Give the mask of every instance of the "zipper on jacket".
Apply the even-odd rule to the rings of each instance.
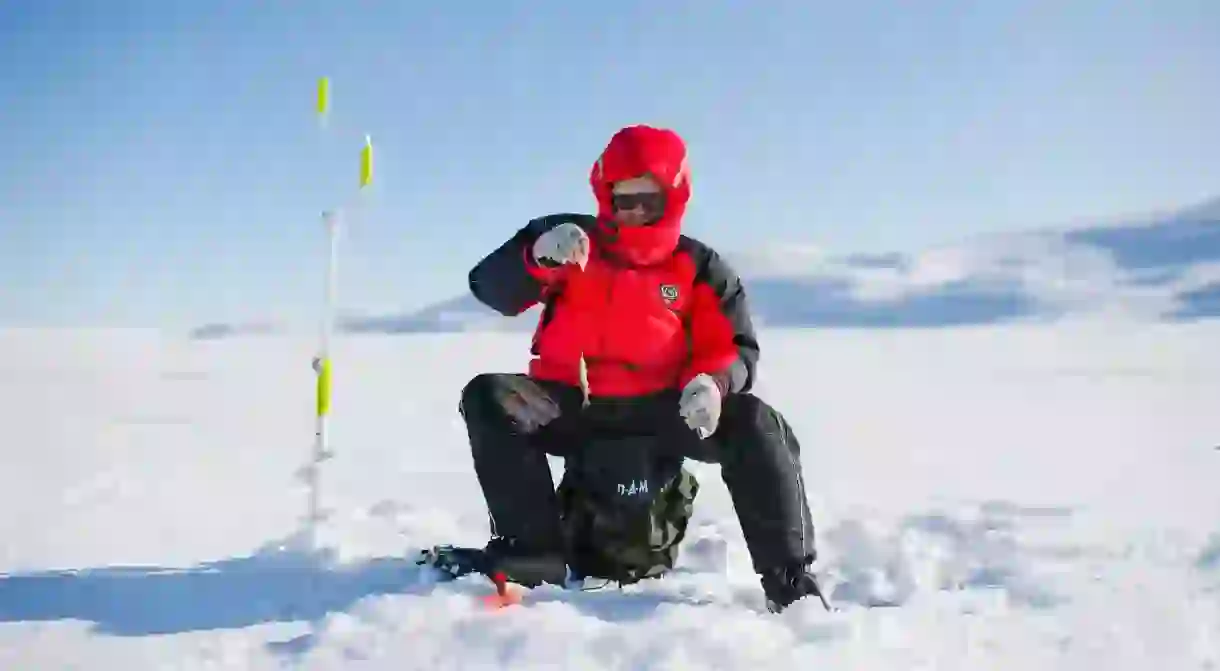
[[[613,320],[610,318],[609,309],[612,303],[613,290],[616,279],[614,273],[608,273],[606,299],[605,308],[603,312],[603,319],[613,324]],[[606,359],[606,342],[607,338],[605,325],[599,325],[599,336],[598,340],[600,356],[596,359]]]
[[[590,358],[582,350],[581,355],[581,375],[586,397],[591,396],[591,388],[588,382],[588,371],[589,363],[597,363],[605,360],[606,345],[607,335],[603,324],[592,324],[599,332],[597,339],[599,356]],[[607,273],[607,286],[603,316],[604,321],[614,322],[609,317],[609,308],[612,302],[615,279],[614,273]]]

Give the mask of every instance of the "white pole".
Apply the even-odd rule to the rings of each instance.
[[[327,211],[322,213],[327,235],[326,291],[322,317],[319,349],[313,360],[316,386],[315,438],[310,460],[304,469],[303,477],[308,486],[308,505],[306,523],[307,545],[310,552],[319,550],[318,524],[327,517],[327,512],[322,509],[320,465],[334,455],[329,439],[332,380],[332,362],[331,345],[337,299],[337,254],[340,217],[337,212]],[[373,167],[373,152],[371,138],[366,134],[360,157],[359,193],[363,194],[372,181]],[[324,128],[329,108],[329,80],[325,77],[319,80],[318,93],[318,111]]]
[[[308,500],[307,523],[309,547],[312,551],[318,549],[317,534],[317,524],[325,519],[326,515],[321,508],[320,465],[333,456],[329,440],[329,416],[331,396],[332,372],[331,343],[337,294],[337,262],[338,216],[333,212],[325,212],[323,218],[327,232],[328,258],[326,266],[326,289],[321,326],[319,350],[313,361],[316,380],[316,392],[315,437],[310,461],[307,467]]]
[[[329,414],[331,391],[331,374],[332,370],[330,346],[336,291],[336,260],[337,226],[335,213],[328,211],[321,214],[327,237],[327,261],[325,271],[325,294],[320,327],[320,343],[312,363],[315,374],[315,436],[309,460],[305,466],[302,475],[307,487],[307,507],[305,523],[307,551],[316,551],[319,547],[317,527],[324,517],[321,507],[320,474],[320,464],[331,456],[329,441]],[[321,77],[318,81],[316,107],[320,128],[326,130],[330,107],[330,83],[328,77]]]

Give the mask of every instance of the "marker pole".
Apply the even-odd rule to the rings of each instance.
[[[321,507],[320,465],[330,457],[328,425],[331,391],[331,379],[332,365],[330,349],[331,334],[333,327],[333,312],[336,298],[337,220],[334,212],[323,212],[322,217],[327,237],[328,254],[325,272],[325,292],[321,322],[319,347],[312,361],[312,366],[315,373],[315,435],[309,460],[303,474],[307,487],[308,506],[305,520],[308,550],[312,551],[318,549],[317,526],[325,517]],[[328,126],[330,99],[330,85],[328,77],[321,77],[317,84],[316,111],[320,129],[325,130]]]
[[[337,301],[338,242],[341,218],[339,211],[327,211],[322,214],[327,237],[327,261],[325,271],[325,293],[321,323],[319,348],[313,360],[315,376],[315,437],[309,463],[303,471],[308,490],[308,506],[306,518],[307,541],[310,551],[319,549],[317,527],[328,515],[321,507],[321,488],[320,465],[334,456],[330,443],[330,414],[332,393],[333,363],[331,350]],[[359,193],[363,194],[372,183],[373,167],[373,152],[371,139],[367,134],[360,154]],[[322,127],[326,128],[329,109],[329,79],[321,78],[318,84],[317,109]]]

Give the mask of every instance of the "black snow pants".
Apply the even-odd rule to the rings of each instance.
[[[560,549],[559,511],[547,455],[567,457],[589,436],[605,430],[665,436],[658,444],[680,457],[719,464],[756,571],[797,563],[810,564],[816,557],[813,526],[803,483],[799,444],[789,424],[779,412],[751,393],[731,394],[725,397],[718,430],[703,441],[685,425],[678,412],[679,391],[627,399],[592,398],[589,407],[582,407],[583,395],[579,388],[532,379],[522,374],[488,373],[475,376],[464,388],[459,409],[467,427],[475,471],[487,504],[493,536],[512,537],[543,552]]]

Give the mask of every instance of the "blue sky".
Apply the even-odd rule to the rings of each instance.
[[[376,3],[372,2],[87,2],[16,0],[0,12],[0,325],[125,325],[181,328],[202,322],[317,318],[324,244],[318,214],[355,197],[360,147],[367,132],[376,146],[376,182],[351,214],[342,247],[339,297],[346,310],[410,309],[464,292],[468,266],[533,215],[591,208],[587,169],[614,129],[642,121],[676,128],[690,142],[695,193],[687,231],[727,250],[791,242],[841,251],[909,250],[981,233],[1189,204],[1220,192],[1220,4],[1211,0],[922,2],[702,1]],[[333,82],[330,126],[320,129],[313,111],[314,86],[322,74]]]

